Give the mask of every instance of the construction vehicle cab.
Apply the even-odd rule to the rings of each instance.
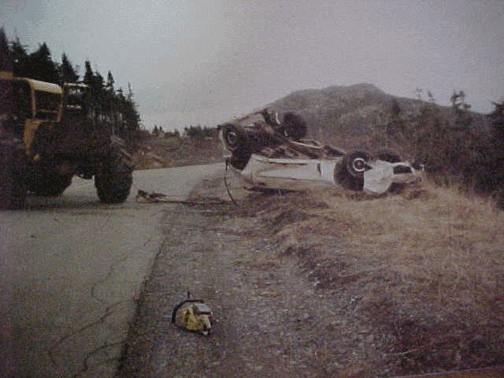
[[[35,138],[35,134],[39,126],[44,122],[60,122],[62,113],[63,93],[61,87],[55,84],[24,78],[14,78],[12,81],[12,93],[14,100],[13,114],[14,120],[18,127],[17,133],[21,136],[29,156],[31,151],[31,147]]]

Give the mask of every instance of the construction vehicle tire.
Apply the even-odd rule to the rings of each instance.
[[[59,174],[54,171],[45,171],[43,172],[32,172],[28,177],[28,182],[27,184],[28,190],[38,196],[51,197],[61,196],[67,187],[71,185],[73,174]]]
[[[22,142],[18,139],[9,135],[5,135],[0,141],[0,209],[7,209],[12,210],[24,208],[27,190],[26,185],[26,169],[27,161],[26,156]]]
[[[95,175],[95,184],[98,196],[103,203],[112,204],[123,203],[129,195],[133,180],[132,176],[133,168],[130,155],[125,150],[123,143],[113,140],[110,147],[110,153],[107,159],[104,160],[103,166],[99,173]]]

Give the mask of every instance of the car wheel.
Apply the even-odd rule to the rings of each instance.
[[[368,163],[370,159],[370,155],[366,152],[362,151],[355,151],[346,155],[343,160],[343,163],[348,173],[354,177],[358,177],[363,176],[364,172],[368,169]]]
[[[307,131],[307,127],[306,123],[301,116],[291,112],[284,113],[283,120],[281,123],[281,131],[282,135],[292,140],[297,141],[301,139],[306,135]]]
[[[229,162],[232,167],[239,170],[243,170],[247,165],[250,159],[251,155],[250,151],[248,149],[244,149],[242,150],[238,150],[233,152],[230,158]]]
[[[247,149],[248,145],[248,136],[245,130],[240,127],[233,124],[224,124],[223,127],[223,132],[222,136],[227,149],[232,152],[239,150],[243,150]]]
[[[334,178],[337,184],[341,185],[345,189],[356,191],[360,191],[363,190],[363,186],[364,182],[363,175],[357,176],[351,175],[348,171],[346,166],[341,162],[336,165],[334,172]]]

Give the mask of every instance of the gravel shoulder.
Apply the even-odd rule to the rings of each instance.
[[[145,283],[135,319],[124,352],[124,359],[117,376],[122,377],[328,377],[336,375],[362,377],[367,375],[377,357],[379,341],[355,314],[356,301],[335,291],[325,290],[321,293],[306,266],[301,265],[291,246],[278,241],[260,218],[237,209],[230,203],[216,205],[190,206],[174,205],[166,210],[163,222],[165,241],[155,261],[150,278]],[[188,291],[196,298],[202,299],[211,306],[214,314],[213,333],[208,337],[187,332],[170,324],[172,309],[185,298]],[[202,184],[206,189],[195,196],[209,195],[220,184],[209,181]]]

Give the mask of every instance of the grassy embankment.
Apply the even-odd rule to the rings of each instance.
[[[391,195],[375,198],[331,190],[311,193],[291,194],[279,199],[248,202],[249,210],[262,216],[284,248],[281,253],[296,257],[318,289],[335,290],[357,302],[356,316],[363,317],[371,324],[377,340],[381,340],[385,346],[384,356],[395,368],[398,374],[472,368],[504,364],[504,213],[496,209],[493,203],[480,198],[470,198],[451,188],[432,187],[427,184],[420,188],[409,189],[400,195]]]

